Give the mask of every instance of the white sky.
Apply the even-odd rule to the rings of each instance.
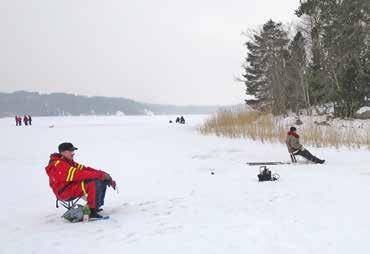
[[[294,11],[298,5],[299,0],[226,0],[222,1],[212,0],[154,0],[0,0],[0,91],[7,92],[18,90],[26,90],[44,92],[66,92],[78,94],[125,97],[145,102],[179,104],[230,104],[241,103],[245,97],[243,84],[234,81],[234,77],[240,76],[242,72],[241,65],[245,56],[245,49],[243,45],[246,39],[240,32],[262,25],[269,18],[279,21],[288,22],[294,19]]]

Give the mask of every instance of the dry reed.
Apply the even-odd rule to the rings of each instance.
[[[229,111],[222,111],[212,116],[203,123],[199,128],[200,133],[205,135],[214,134],[221,137],[238,138],[246,138],[262,142],[276,142],[285,143],[287,131],[291,125],[294,125],[294,118],[289,118],[277,117],[270,114],[253,111],[241,111],[237,112]],[[301,135],[302,143],[309,146],[320,147],[333,147],[338,148],[342,147],[355,148],[359,148],[364,147],[370,150],[370,130],[369,125],[362,126],[358,126],[352,121],[345,121],[345,125],[339,126],[333,123],[329,126],[317,125],[312,117],[307,117],[304,121],[303,125],[298,127]]]

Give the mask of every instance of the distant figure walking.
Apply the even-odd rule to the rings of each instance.
[[[23,118],[23,120],[25,125],[27,126],[28,124],[28,118],[25,114]]]
[[[176,123],[180,123],[180,118],[178,116],[176,119]]]
[[[28,122],[31,127],[32,124],[32,118],[29,114],[28,116]]]
[[[16,126],[20,125],[18,123],[18,116],[15,116],[15,120]]]

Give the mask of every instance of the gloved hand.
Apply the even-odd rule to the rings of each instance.
[[[116,189],[116,183],[113,179],[110,183],[111,184],[107,186],[111,186],[115,191]]]
[[[116,189],[116,182],[113,180],[109,181],[106,181],[108,187],[112,187],[115,191]]]
[[[106,173],[104,176],[104,180],[102,181],[106,182],[108,187],[112,187],[115,191],[116,189],[116,183],[109,174]]]
[[[105,173],[103,180],[104,181],[106,181],[111,182],[112,180],[112,178],[109,174]]]

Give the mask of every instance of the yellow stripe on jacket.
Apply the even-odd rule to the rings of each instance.
[[[74,174],[74,173],[76,170],[76,168],[72,167],[70,167],[68,173],[66,181],[68,181],[66,182],[72,181]]]
[[[81,181],[81,187],[83,192],[86,197],[87,195],[87,191],[86,193],[85,185],[84,181]]]
[[[68,180],[73,181],[74,176],[77,169],[78,168],[73,168],[72,172],[71,173],[70,179]]]

